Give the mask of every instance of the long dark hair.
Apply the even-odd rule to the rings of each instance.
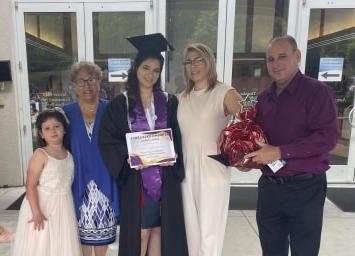
[[[43,147],[47,146],[47,142],[42,138],[41,134],[42,128],[42,124],[48,120],[48,119],[52,118],[56,120],[62,124],[64,129],[63,146],[67,149],[69,150],[69,139],[68,135],[69,129],[69,125],[65,116],[60,111],[53,109],[48,109],[50,110],[45,110],[38,115],[36,121],[35,125],[36,125],[38,140],[38,146]]]
[[[129,115],[134,118],[135,118],[135,114],[134,109],[136,105],[137,100],[140,98],[139,81],[138,82],[137,72],[139,67],[142,63],[143,62],[148,59],[151,58],[159,60],[160,64],[160,73],[159,77],[157,81],[154,85],[153,87],[153,91],[162,91],[161,86],[161,74],[163,67],[164,62],[164,58],[158,53],[152,53],[154,52],[150,53],[138,53],[131,67],[128,72],[128,76],[126,86],[127,90],[128,102],[128,109]]]

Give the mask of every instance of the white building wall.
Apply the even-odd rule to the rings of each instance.
[[[4,105],[0,109],[0,187],[5,185],[14,186],[23,184],[22,166],[21,162],[19,129],[16,90],[16,84],[12,82],[6,82],[3,90],[0,89],[0,105]],[[1,33],[0,38],[0,60],[11,60],[12,69],[14,68],[13,49],[14,42],[13,41],[13,24],[11,2],[10,0],[0,0],[0,29]],[[12,77],[15,78],[14,70],[12,70]]]

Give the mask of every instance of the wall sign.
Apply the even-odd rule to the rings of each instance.
[[[320,58],[320,61],[318,79],[320,81],[326,81],[330,82],[337,81],[341,81],[342,79],[342,72],[343,68],[344,58]]]
[[[131,65],[131,59],[129,58],[108,58],[108,78],[109,82],[123,82],[127,81],[128,73],[128,71]]]

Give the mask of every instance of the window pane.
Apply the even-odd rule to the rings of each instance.
[[[93,20],[94,52],[95,58],[113,54],[117,57],[121,57],[125,54],[126,56],[135,55],[136,51],[134,47],[125,39],[131,36],[144,34],[145,28],[145,12],[98,12],[93,14]]]
[[[252,52],[263,52],[267,43],[273,35],[275,19],[275,0],[267,0],[269,1],[261,0],[254,0],[253,26],[252,41]]]
[[[349,112],[353,106],[354,94],[350,87],[355,84],[355,38],[354,34],[355,28],[355,9],[311,9],[309,25],[309,31],[307,49],[306,67],[305,74],[317,79],[320,73],[320,58],[343,58],[344,60],[341,78],[335,80],[339,81],[326,81],[326,83],[333,91],[335,95],[337,104],[338,116],[341,133],[336,147],[331,153],[331,165],[348,165],[350,135],[351,137],[351,127],[348,121]]]
[[[33,145],[35,149],[38,145],[37,138],[37,132],[35,126],[35,121],[38,113],[47,108],[61,107],[70,101],[75,97],[71,87],[70,76],[70,69],[72,64],[77,61],[78,57],[76,22],[76,17],[75,13],[25,13],[25,31],[29,85],[29,90],[31,109],[32,133]]]
[[[244,0],[236,0],[234,40],[233,68],[232,73],[232,85],[245,97],[248,93],[250,101],[255,99],[258,93],[268,85],[271,81],[266,70],[265,55],[265,47],[269,40],[276,36],[285,34],[287,30],[288,1],[278,0],[256,0],[252,1]]]
[[[239,53],[244,53],[245,49],[246,41],[246,37],[247,17],[247,0],[237,0],[236,4],[235,17],[234,39],[234,53],[238,52]]]
[[[94,53],[94,62],[102,68],[104,75],[101,84],[101,98],[111,99],[121,91],[124,89],[124,82],[108,82],[108,70],[107,63],[108,58],[130,58],[133,60],[137,52],[136,48],[131,45],[126,38],[132,36],[145,34],[145,12],[95,12],[93,15],[93,31]]]
[[[182,63],[183,61],[183,50],[187,44],[199,42],[206,44],[217,54],[216,50],[217,46],[218,11],[218,1],[214,0],[167,0],[167,37],[174,47],[175,51],[170,52],[168,57],[169,63],[166,79],[167,78],[166,90],[172,93],[181,92],[185,87]]]

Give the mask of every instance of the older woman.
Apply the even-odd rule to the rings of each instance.
[[[183,200],[189,255],[212,256],[221,256],[228,209],[230,186],[230,176],[226,167],[207,156],[217,154],[217,140],[220,132],[227,124],[229,114],[239,113],[241,96],[237,93],[235,89],[218,81],[214,56],[210,48],[205,45],[199,43],[186,46],[184,57],[184,64],[187,87],[180,96],[177,116],[181,131],[184,161],[186,176],[182,184]]]
[[[75,175],[72,189],[73,193],[83,254],[85,256],[91,256],[93,250],[96,256],[105,256],[107,249],[107,245],[115,241],[116,237],[116,229],[119,217],[118,190],[115,180],[110,175],[101,157],[98,147],[98,134],[101,117],[108,103],[106,100],[99,99],[100,85],[102,74],[101,70],[96,64],[88,62],[80,62],[72,65],[71,78],[78,101],[65,106],[64,110],[69,120],[70,124],[69,130],[71,150],[74,158],[75,168]]]

